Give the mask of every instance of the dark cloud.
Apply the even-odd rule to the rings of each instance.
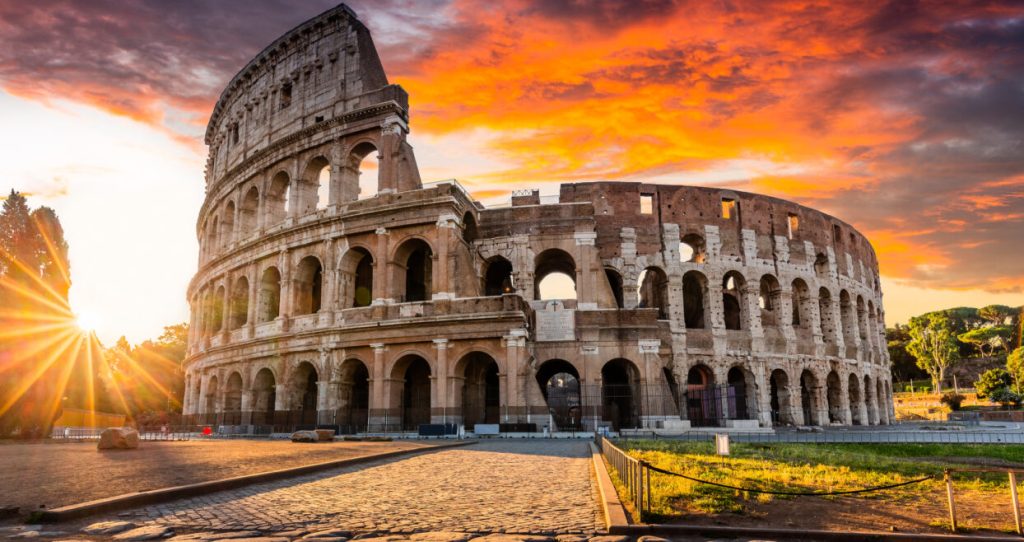
[[[585,23],[595,28],[611,31],[618,30],[654,18],[671,16],[684,2],[676,0],[635,0],[626,2],[617,0],[538,0],[520,12],[523,17],[543,17],[569,23]]]

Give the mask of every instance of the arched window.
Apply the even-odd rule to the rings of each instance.
[[[218,239],[219,221],[219,217],[214,217],[207,231],[207,241],[206,245],[207,251],[207,255],[212,257],[219,253]]]
[[[575,367],[567,361],[559,359],[544,361],[537,370],[536,378],[540,387],[555,426],[552,430],[579,430],[582,426],[582,405],[579,373]]]
[[[286,172],[280,171],[272,179],[268,190],[265,195],[265,201],[264,205],[266,214],[264,223],[268,226],[275,226],[284,221],[287,216],[289,211],[290,185],[290,179]]]
[[[431,299],[432,291],[432,249],[425,241],[418,239],[412,239],[402,244],[396,252],[395,262],[399,266],[400,276],[399,284],[404,284],[404,291],[401,299],[406,302],[419,301],[425,301]]]
[[[857,334],[856,325],[856,313],[854,305],[848,292],[845,289],[840,291],[840,313],[842,329],[842,333],[844,340],[848,345],[852,345]]]
[[[642,271],[638,279],[638,292],[639,308],[653,308],[658,309],[658,319],[668,319],[668,280],[664,272],[660,269],[656,267],[650,267]]]
[[[609,361],[601,369],[602,383],[601,389],[602,409],[602,419],[611,423],[613,430],[618,431],[623,428],[636,428],[640,426],[640,398],[639,370],[633,362],[622,358]]]
[[[486,262],[486,269],[484,273],[484,295],[489,296],[497,296],[515,292],[512,276],[512,264],[503,257],[497,256],[490,259]]]
[[[771,275],[767,274],[762,276],[759,287],[759,300],[760,314],[762,326],[773,327],[779,324],[779,317],[781,301],[781,288],[777,279]]]
[[[298,184],[298,215],[305,215],[327,207],[330,202],[330,162],[321,155],[310,160],[305,169]]]
[[[813,315],[809,289],[805,281],[799,278],[792,281],[792,325],[809,329],[811,323],[808,319]]]
[[[291,380],[290,390],[292,408],[299,411],[300,423],[304,425],[313,425],[317,423],[317,412],[319,399],[318,376],[316,368],[310,362],[301,362],[294,371]]]
[[[343,434],[366,431],[368,424],[369,400],[369,372],[365,364],[357,359],[349,359],[342,362],[338,388],[339,394],[338,401],[339,405],[336,422]]]
[[[725,328],[728,330],[739,330],[743,329],[743,324],[746,311],[744,300],[744,294],[745,280],[742,275],[735,271],[731,271],[723,277],[723,307]]]
[[[230,245],[234,240],[234,225],[236,208],[233,201],[229,201],[225,206],[220,228],[221,229],[220,244],[222,247]]]
[[[224,324],[224,304],[225,290],[224,286],[217,287],[217,289],[212,302],[211,325],[211,331],[215,333],[223,330]]]
[[[836,328],[832,308],[832,301],[831,294],[825,287],[819,289],[819,322],[824,342],[831,344],[835,343]]]
[[[295,315],[318,313],[321,307],[323,275],[323,269],[319,259],[314,256],[308,256],[301,259],[296,269],[295,296]]]
[[[488,424],[499,423],[499,395],[500,391],[499,376],[499,368],[495,360],[490,356],[481,352],[472,352],[460,359],[455,368],[455,374],[462,378],[462,386],[454,390],[456,403],[462,406],[463,423],[467,430],[473,430],[476,424],[481,423]]]
[[[276,380],[271,370],[267,368],[262,368],[257,373],[253,385],[253,409],[252,423],[258,425],[271,425],[274,423],[273,414],[276,408]]]
[[[816,275],[819,279],[826,279],[829,275],[829,262],[827,257],[822,253],[817,253],[814,264],[814,267]]]
[[[719,424],[722,418],[722,399],[720,391],[715,386],[713,373],[710,368],[704,365],[696,365],[689,370],[687,375],[686,398],[688,418],[694,426],[709,426]]]
[[[540,300],[559,299],[577,299],[576,284],[576,266],[573,258],[567,253],[559,249],[548,249],[539,254],[535,259],[535,269],[534,278],[536,286],[535,298]]]
[[[607,279],[613,296],[615,300],[616,307],[620,309],[624,308],[624,304],[623,281],[621,275],[616,270],[609,268],[605,268],[605,274]]]
[[[374,197],[379,192],[379,161],[378,150],[371,142],[362,142],[353,148],[344,164],[341,174],[341,188],[344,201],[353,201]]]
[[[692,329],[704,329],[706,325],[705,317],[706,309],[707,278],[704,275],[696,271],[690,271],[685,274],[683,278],[683,293],[684,319],[685,327]]]
[[[679,254],[680,262],[704,263],[706,259],[706,245],[703,237],[695,233],[691,233],[682,237],[679,248]]]
[[[242,200],[239,210],[240,229],[239,227],[240,238],[244,238],[256,232],[258,225],[259,191],[257,187],[251,186]]]
[[[249,283],[246,277],[239,277],[234,283],[232,290],[229,313],[229,323],[230,329],[238,329],[247,323],[248,317],[248,311]]]
[[[346,253],[341,262],[343,298],[346,308],[363,307],[371,305],[373,300],[373,257],[367,250],[361,247],[354,247]]]
[[[280,305],[281,277],[279,272],[276,267],[269,267],[263,272],[260,283],[258,322],[268,322],[277,318],[280,314]]]
[[[233,414],[236,419],[241,410],[242,382],[241,375],[236,371],[228,377],[225,388],[224,407],[223,412]]]
[[[400,405],[401,411],[402,428],[406,430],[415,430],[422,424],[431,423],[431,369],[429,363],[421,357],[416,355],[408,355],[399,360],[395,365],[392,371],[392,404]]]

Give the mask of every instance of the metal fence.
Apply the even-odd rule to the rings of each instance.
[[[149,441],[186,441],[191,439],[195,429],[194,427],[176,426],[161,426],[157,427],[144,427],[138,429],[140,440]],[[51,432],[51,439],[67,441],[99,440],[101,434],[107,428],[58,427],[54,427]]]
[[[756,443],[897,443],[1002,444],[1024,444],[1024,431],[981,431],[879,430],[875,431],[865,430],[863,431],[838,431],[806,432],[788,431],[743,433],[729,431],[729,435],[731,442]],[[715,435],[710,432],[691,432],[679,434],[662,434],[656,431],[634,431],[622,436],[623,439],[641,438],[686,441],[713,441]]]
[[[642,523],[645,513],[649,513],[651,498],[650,473],[647,463],[634,458],[613,444],[605,436],[599,435],[595,438],[595,443],[625,489],[630,502],[636,514],[636,522]]]

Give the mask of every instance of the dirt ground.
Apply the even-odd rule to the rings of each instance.
[[[250,474],[328,461],[433,445],[416,441],[376,442],[345,442],[302,444],[279,440],[240,440],[196,440],[180,442],[142,442],[138,450],[97,451],[95,442],[67,443],[0,443],[0,506],[11,505],[20,507],[22,513],[43,508],[49,509],[127,493]]]
[[[689,514],[668,522],[678,524],[721,525],[752,527],[797,528],[832,530],[874,531],[949,534],[949,516],[946,493],[943,488],[929,491],[927,495],[911,497],[898,501],[871,498],[839,497],[828,499],[817,497],[800,497],[774,500],[768,503],[749,501],[744,513],[702,514]],[[1014,519],[1008,490],[1004,498],[994,500],[991,493],[984,494],[969,490],[957,490],[954,495],[957,506],[958,522],[961,534],[1005,534],[1014,530]]]

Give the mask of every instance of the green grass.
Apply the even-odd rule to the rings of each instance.
[[[943,468],[970,467],[969,462],[979,458],[1024,463],[1024,447],[1007,445],[925,444],[732,444],[729,457],[715,456],[712,443],[690,442],[630,440],[616,443],[631,455],[660,468],[698,478],[740,487],[784,491],[844,491],[897,483],[933,474],[937,479],[880,492],[860,494],[859,498],[909,502],[942,487]],[[789,497],[754,493],[718,487],[660,474],[652,474],[652,519],[662,519],[686,513],[745,513],[751,503]],[[962,473],[955,476],[957,488],[994,492],[1008,489],[1006,474]],[[941,463],[927,458],[946,458]]]

